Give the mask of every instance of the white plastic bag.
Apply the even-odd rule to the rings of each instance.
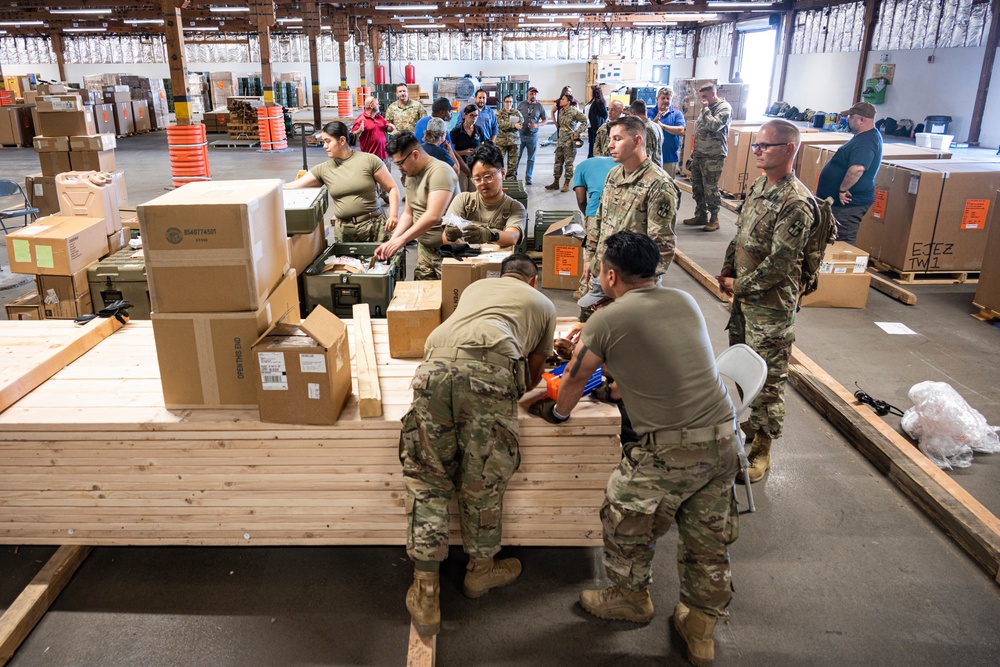
[[[915,384],[908,393],[915,406],[905,411],[901,421],[902,427],[907,434],[918,440],[920,450],[938,466],[944,469],[971,466],[973,452],[990,453],[1000,453],[1000,438],[995,427],[989,426],[984,416],[970,406],[952,386],[946,383],[929,381]]]

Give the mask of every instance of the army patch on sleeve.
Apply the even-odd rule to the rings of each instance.
[[[805,229],[804,221],[802,217],[796,217],[788,228],[788,232],[789,236],[795,237],[799,237]]]
[[[663,218],[667,218],[671,216],[673,207],[669,200],[664,200],[658,207],[656,213],[658,217]]]

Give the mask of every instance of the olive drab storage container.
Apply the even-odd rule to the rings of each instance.
[[[137,251],[130,248],[125,248],[88,268],[88,278],[91,299],[96,312],[116,300],[127,300],[134,305],[129,311],[130,319],[139,320],[149,320],[151,311],[148,285],[146,275],[145,262],[142,256],[136,257]]]
[[[336,270],[324,271],[328,259],[342,256],[355,257],[368,266],[379,243],[339,243],[331,246],[306,270],[304,280],[305,291],[304,310],[307,315],[319,304],[340,318],[353,318],[353,304],[368,303],[371,318],[385,318],[393,295],[395,284],[405,276],[405,251],[400,251],[392,259],[388,273],[370,274]]]
[[[317,226],[323,224],[323,219],[328,207],[328,195],[326,186],[321,187],[283,190],[286,228],[288,235],[299,234],[311,234]]]

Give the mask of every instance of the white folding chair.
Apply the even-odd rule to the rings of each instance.
[[[736,408],[738,424],[750,409],[750,405],[759,393],[765,382],[767,374],[767,366],[764,359],[746,344],[736,344],[723,351],[717,358],[716,362],[719,373],[727,377],[736,384],[742,396],[742,403]],[[750,512],[754,512],[755,508],[751,486],[748,475],[749,460],[745,448],[745,434],[737,427],[737,438],[741,468]]]

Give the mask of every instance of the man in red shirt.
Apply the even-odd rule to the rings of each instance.
[[[387,122],[380,112],[378,99],[371,97],[365,98],[363,112],[355,121],[351,130],[352,134],[358,135],[359,145],[360,150],[373,154],[383,161],[387,161],[388,157],[386,150],[387,132],[391,133],[395,132],[395,126]]]

